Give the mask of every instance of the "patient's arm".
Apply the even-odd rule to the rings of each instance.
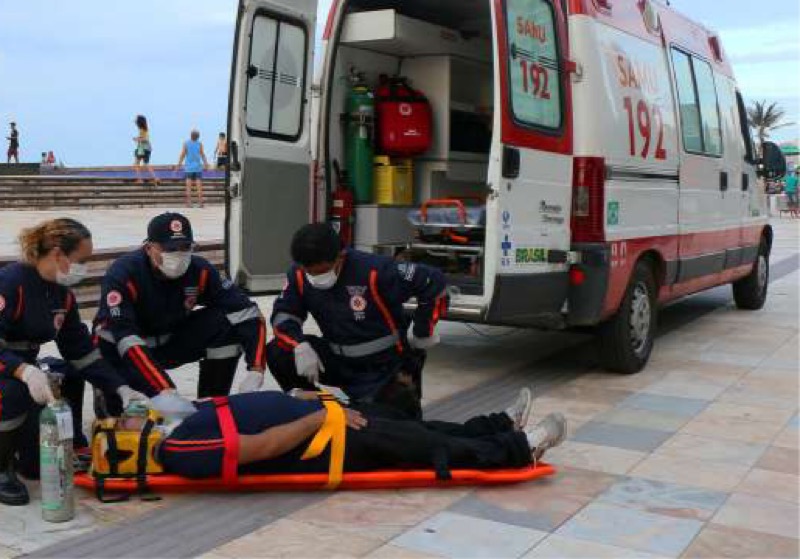
[[[256,435],[239,435],[239,464],[244,464],[271,459],[280,456],[293,449],[316,433],[325,421],[326,415],[326,410],[322,409],[295,421],[270,428]],[[356,430],[360,430],[368,424],[367,420],[357,411],[345,408],[345,421],[348,428]]]
[[[280,456],[293,449],[316,433],[324,422],[326,415],[324,408],[292,422],[269,428],[262,432],[255,435],[239,435],[239,464],[246,464],[271,459]]]

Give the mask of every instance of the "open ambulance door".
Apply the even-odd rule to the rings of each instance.
[[[496,28],[499,80],[495,90],[500,110],[494,121],[501,126],[500,165],[490,166],[489,182],[493,187],[498,203],[494,214],[499,225],[496,237],[487,233],[487,254],[496,254],[494,284],[487,318],[489,323],[530,325],[549,324],[559,319],[568,295],[568,261],[571,247],[570,224],[573,165],[571,86],[566,66],[568,51],[566,20],[562,2],[555,0],[493,0],[493,15]]]
[[[310,221],[310,95],[317,0],[240,0],[237,19],[228,114],[228,129],[230,161],[227,179],[225,250],[227,272],[232,280],[252,292],[272,291],[282,288],[285,271],[290,263],[289,248],[291,236],[297,228]]]

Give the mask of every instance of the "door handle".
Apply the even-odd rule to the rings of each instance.
[[[741,190],[744,191],[748,191],[749,189],[749,176],[747,173],[743,173],[742,176]]]
[[[728,190],[728,173],[724,171],[723,171],[721,172],[720,173],[720,181],[719,185],[720,191],[724,192]]]
[[[502,178],[516,178],[519,176],[520,168],[520,153],[518,149],[507,146],[503,146],[502,163]]]
[[[238,144],[235,140],[230,143],[229,169],[231,171],[235,171],[237,172],[241,170],[241,166],[239,161],[238,148]]]

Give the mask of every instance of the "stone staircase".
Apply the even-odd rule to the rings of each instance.
[[[80,309],[82,318],[86,320],[93,318],[98,305],[100,294],[100,284],[105,272],[112,262],[122,255],[136,249],[136,247],[126,247],[113,249],[95,250],[92,257],[88,263],[89,277],[73,289]],[[198,247],[195,253],[207,259],[221,271],[224,265],[224,246],[222,241],[206,241],[197,243]],[[12,257],[0,257],[0,268],[16,260]]]
[[[137,185],[135,177],[119,177],[34,175],[0,176],[0,210],[68,209],[77,208],[121,208],[181,206],[184,202],[184,180],[176,178],[163,178],[159,186],[154,186],[152,182]],[[204,179],[204,191],[206,203],[212,205],[224,203],[224,180],[218,178]]]

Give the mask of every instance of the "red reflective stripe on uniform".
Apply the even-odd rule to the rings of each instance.
[[[138,292],[134,283],[130,280],[125,283],[128,289],[128,290],[133,301],[136,302],[138,299]]]
[[[138,352],[134,351],[138,348],[135,346],[128,350],[127,354],[135,366],[143,376],[148,383],[156,389],[160,389],[161,387],[157,380],[153,378],[148,368],[142,362]]]
[[[239,446],[239,435],[229,404],[228,398],[224,397],[218,397],[213,399],[216,409],[220,430],[224,440],[224,454],[222,468],[222,475],[223,483],[227,484],[235,484],[238,478]]]
[[[438,323],[440,312],[439,306],[439,302],[438,298],[434,301],[434,305],[429,331],[429,336],[433,336],[436,324]]]
[[[159,370],[152,362],[140,346],[133,346],[130,351],[134,352],[139,359],[142,367],[148,372],[151,379],[151,384],[155,387],[163,389],[166,389],[170,387]]]
[[[204,293],[207,284],[208,276],[208,270],[204,268],[201,272],[198,285],[198,297]]]
[[[259,318],[259,333],[254,366],[262,370],[265,366],[265,355],[266,333],[266,326],[264,318]]]
[[[304,286],[304,280],[303,273],[300,269],[296,270],[296,280],[297,284],[298,292],[300,296],[303,296]]]
[[[209,451],[224,450],[224,445],[220,443],[216,445],[203,446],[183,447],[174,447],[169,444],[165,443],[163,449],[163,450],[171,452],[198,452]]]
[[[276,337],[281,342],[287,345],[292,349],[298,346],[299,344],[298,342],[289,336],[281,332],[277,327],[273,327],[274,333]]]
[[[384,302],[377,288],[377,280],[378,278],[377,271],[373,269],[370,271],[369,280],[370,290],[374,299],[385,322],[393,334],[397,334],[398,332],[395,321]],[[399,353],[403,353],[402,341],[398,338],[396,345]]]
[[[223,438],[217,438],[219,439],[197,440],[179,440],[171,439],[164,443],[166,444],[177,445],[204,445],[208,446],[225,443]]]
[[[16,322],[22,315],[24,307],[24,292],[22,286],[18,286],[17,292],[18,298],[17,306],[15,310],[13,318]]]

